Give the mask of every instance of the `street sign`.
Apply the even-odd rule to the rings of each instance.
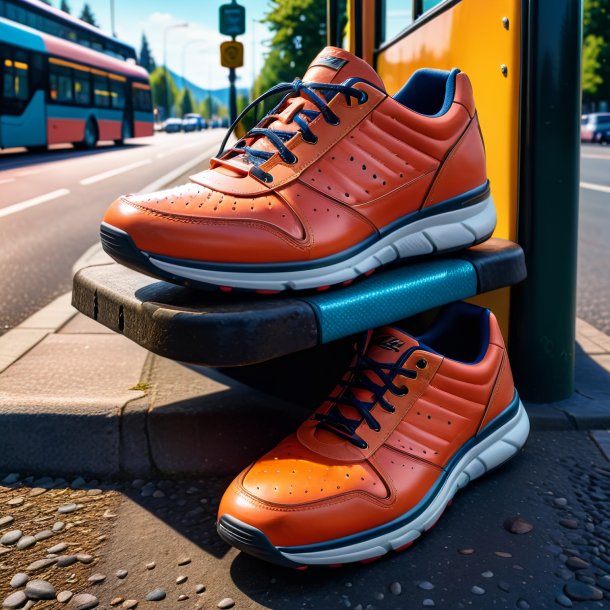
[[[242,43],[237,41],[225,41],[221,43],[220,48],[221,66],[229,68],[238,68],[243,66],[244,49]]]
[[[239,5],[234,1],[230,4],[224,4],[219,7],[219,29],[221,34],[233,37],[241,35],[245,33],[245,7]]]

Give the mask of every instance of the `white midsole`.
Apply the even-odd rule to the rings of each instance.
[[[486,472],[510,459],[524,445],[529,433],[529,420],[523,404],[519,401],[518,412],[512,419],[473,447],[460,459],[430,505],[416,518],[402,527],[373,539],[335,549],[300,553],[280,551],[287,559],[296,563],[313,565],[324,564],[347,563],[377,557],[412,542],[428,529],[433,526],[457,491]]]
[[[349,259],[322,267],[304,270],[268,272],[241,272],[208,270],[185,266],[157,259],[153,254],[147,254],[151,264],[168,273],[183,278],[215,285],[227,285],[238,288],[271,290],[306,289],[336,284],[353,279],[380,266],[396,260],[466,247],[490,235],[496,226],[496,213],[491,194],[486,199],[479,203],[456,210],[421,219],[398,229]]]

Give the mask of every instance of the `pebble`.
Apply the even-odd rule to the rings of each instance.
[[[102,494],[103,493],[101,489],[97,488],[92,488],[94,489],[89,489],[86,494],[88,496],[98,496]]]
[[[20,475],[17,473],[11,473],[4,478],[2,482],[6,484],[12,484],[18,482],[20,479]]]
[[[36,488],[32,488],[28,494],[29,497],[36,497],[45,493],[46,493],[47,489],[42,487],[34,487]]]
[[[178,560],[178,566],[182,566],[187,565],[191,563],[191,558],[189,557],[183,557]]]
[[[202,584],[197,584],[195,588],[196,593],[199,594],[200,594],[206,591],[206,587]]]
[[[72,489],[77,489],[81,487],[87,483],[83,477],[77,477],[72,481],[70,485]]]
[[[54,558],[46,558],[44,559],[38,560],[31,563],[26,569],[27,572],[36,572],[56,563],[58,559]]]
[[[418,584],[418,586],[420,589],[428,591],[434,589],[434,585],[431,582],[427,581],[423,581]]]
[[[487,571],[482,572],[481,576],[485,578],[492,578],[494,575],[492,571],[487,570]]]
[[[560,605],[567,608],[573,608],[573,603],[565,594],[561,593],[556,596],[555,601]]]
[[[62,505],[58,508],[58,513],[63,514],[68,514],[74,512],[78,508],[77,504],[73,503],[70,503]]]
[[[394,582],[390,584],[389,589],[392,594],[397,596],[401,594],[402,592],[402,586],[400,582]]]
[[[154,562],[150,562],[146,564],[146,568],[147,570],[151,570],[155,569],[156,565],[156,563]]]
[[[11,594],[5,598],[3,602],[2,607],[8,609],[15,609],[20,608],[24,605],[27,600],[26,594],[22,591],[18,591]]]
[[[16,497],[7,501],[7,505],[14,507],[23,505],[25,501],[25,497]]]
[[[504,558],[512,558],[512,554],[508,552],[500,551],[495,551],[494,554],[499,557]]]
[[[506,530],[512,533],[517,534],[525,534],[529,532],[533,529],[533,525],[521,517],[516,516],[505,519],[503,526]]]
[[[188,580],[188,576],[184,575],[179,575],[176,580],[176,584],[182,584]]]
[[[93,595],[86,593],[81,593],[74,596],[73,601],[73,605],[71,610],[89,610],[98,606],[99,602],[98,598]]]
[[[10,582],[10,586],[13,588],[18,588],[23,586],[27,583],[28,579],[28,578],[27,574],[23,573],[16,573],[13,577]]]
[[[601,587],[603,589],[607,591],[610,591],[610,575],[604,575],[597,580],[597,585]]]
[[[471,592],[476,595],[482,595],[486,593],[486,590],[479,586],[475,585],[471,588]]]
[[[66,603],[72,598],[74,594],[70,591],[68,590],[64,590],[57,594],[57,601],[61,602],[62,603]]]
[[[123,603],[121,607],[125,609],[130,610],[136,608],[138,604],[138,601],[133,599],[129,599],[124,602]]]
[[[53,536],[53,532],[52,531],[47,529],[37,533],[34,536],[37,541],[41,541],[52,537]]]
[[[425,607],[434,607],[435,605],[435,603],[433,599],[429,598],[425,598],[422,602],[422,605]]]
[[[559,522],[560,525],[568,529],[577,529],[578,527],[578,521],[574,519],[561,519]]]
[[[55,533],[61,532],[65,527],[65,523],[61,521],[57,521],[52,527],[52,531]]]
[[[17,548],[21,550],[29,548],[35,545],[37,541],[35,537],[33,536],[24,536],[19,539],[19,540],[16,545]]]
[[[11,530],[3,535],[0,539],[0,543],[6,546],[10,546],[16,544],[23,535],[22,530]]]
[[[380,601],[384,599],[384,594],[380,592],[375,592],[374,594],[373,592],[373,596],[376,600]]]
[[[118,569],[115,574],[117,578],[122,579],[126,578],[128,574],[128,571],[123,569]]]
[[[64,567],[68,567],[76,563],[78,558],[74,555],[62,555],[64,556],[59,556],[57,559],[57,567],[63,568]]]
[[[0,528],[3,528],[10,524],[14,521],[14,517],[10,516],[11,515],[7,515],[5,516],[0,518]]]
[[[521,598],[519,598],[516,605],[520,610],[529,610],[530,608],[530,604],[525,599]]]
[[[498,584],[498,588],[503,591],[505,592],[509,592],[510,588],[510,584],[505,581],[499,581]]]
[[[176,601],[184,601],[189,599],[188,595],[182,594],[178,597],[178,600]]]
[[[218,602],[217,607],[223,610],[231,608],[235,605],[234,599],[228,597],[223,599]]]
[[[560,497],[553,499],[553,504],[558,507],[563,507],[567,506],[568,502],[566,498]]]
[[[52,600],[56,598],[56,594],[55,589],[52,584],[44,580],[31,580],[26,584],[25,591],[27,598],[33,600]]]
[[[100,573],[96,573],[94,574],[88,578],[88,581],[95,584],[103,582],[106,579],[106,575]]]
[[[569,568],[573,570],[585,569],[589,567],[589,563],[581,558],[574,556],[570,556],[567,560],[565,565]]]
[[[137,479],[133,481],[132,480],[131,486],[132,488],[137,489],[141,489],[145,483],[145,481],[141,479]]]
[[[76,557],[79,562],[85,564],[89,564],[93,562],[94,558],[92,555],[88,554],[77,554]]]
[[[124,601],[125,601],[123,597],[119,596],[114,598],[109,602],[111,606],[117,606],[120,604]]]
[[[47,549],[47,553],[52,554],[57,554],[61,553],[67,549],[68,545],[64,543],[59,543]]]
[[[571,599],[575,601],[599,601],[603,599],[603,592],[598,588],[575,579],[573,579],[566,582],[564,589],[565,594]]]
[[[462,549],[458,549],[458,552],[461,554],[466,556],[474,554],[474,549],[470,548],[466,548]]]
[[[165,497],[165,493],[161,490],[158,489],[153,492],[152,497],[158,499],[163,498]]]
[[[46,476],[41,478],[34,481],[33,484],[34,487],[39,487],[47,489],[51,488],[53,485],[53,478],[48,476]]]
[[[160,601],[166,598],[166,592],[162,589],[158,588],[151,591],[147,594],[146,599],[148,601]]]

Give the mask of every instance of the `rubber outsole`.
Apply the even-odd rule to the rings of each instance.
[[[172,259],[141,251],[127,232],[102,222],[100,236],[103,248],[110,256],[122,264],[137,271],[178,284],[206,290],[216,289],[226,292],[237,290],[266,294],[291,290],[323,290],[335,285],[345,285],[360,277],[369,274],[379,267],[401,260],[436,254],[442,254],[469,247],[487,240],[493,232],[496,222],[496,211],[490,194],[486,198],[476,203],[446,212],[427,216],[403,226],[380,238],[368,247],[345,260],[300,270],[288,270],[266,271],[264,265],[254,269],[247,269],[247,264],[236,270],[218,270],[218,265],[209,263]]]
[[[516,395],[517,406],[516,414],[498,426],[491,422],[487,428],[493,427],[491,433],[468,449],[455,462],[439,488],[427,499],[423,510],[415,511],[412,519],[401,517],[388,524],[357,535],[323,543],[297,547],[275,547],[262,531],[230,515],[223,515],[216,526],[222,539],[239,549],[258,558],[286,567],[297,568],[314,565],[335,565],[356,562],[368,562],[384,555],[391,551],[399,552],[411,546],[423,533],[432,529],[459,490],[475,479],[500,466],[513,457],[525,445],[529,432],[529,420],[522,404]],[[396,528],[391,525],[398,522]]]

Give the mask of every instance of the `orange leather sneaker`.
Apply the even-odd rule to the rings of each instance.
[[[223,539],[241,550],[274,563],[297,568],[315,564],[339,564],[376,558],[392,550],[401,550],[433,526],[457,491],[473,480],[517,454],[530,433],[528,417],[515,390],[505,346],[495,317],[487,310],[463,302],[449,306],[426,333],[416,338],[392,326],[368,332],[358,342],[354,361],[330,397],[297,431],[243,472],[231,484],[220,502],[217,529]]]
[[[105,250],[119,262],[155,277],[201,288],[222,287],[262,290],[309,289],[347,282],[384,264],[401,259],[467,247],[490,237],[495,227],[496,215],[487,178],[485,153],[469,78],[461,71],[418,70],[394,97],[388,95],[379,76],[367,63],[340,48],[328,47],[315,58],[302,80],[276,85],[247,108],[274,94],[285,94],[281,101],[262,121],[231,148],[212,159],[209,169],[191,177],[191,184],[152,194],[123,196],[113,203],[104,218],[100,233]]]

